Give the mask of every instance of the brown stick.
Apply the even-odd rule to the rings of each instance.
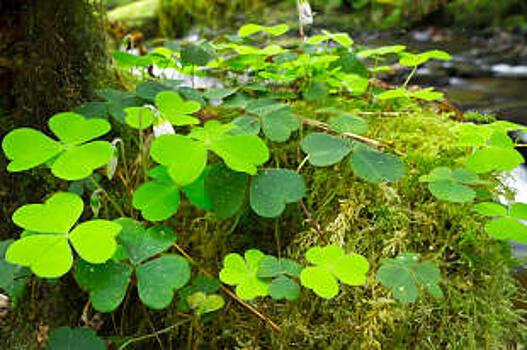
[[[326,239],[320,226],[314,219],[305,205],[304,201],[302,199],[300,202],[303,210],[308,220],[319,235],[322,242],[327,245],[328,243],[327,239]]]
[[[281,332],[281,327],[279,326],[273,321],[258,310],[240,298],[226,286],[222,284],[221,288],[224,292],[236,301],[243,307],[268,324],[277,332]],[[196,265],[201,273],[210,278],[214,278],[214,276],[210,273],[197,264],[197,262],[176,243],[173,243],[174,247],[190,262],[194,265]]]

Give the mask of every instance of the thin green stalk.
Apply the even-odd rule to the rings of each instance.
[[[415,65],[411,72],[402,86],[403,88],[407,88],[406,87],[413,77],[416,72],[418,67],[416,66]]]
[[[95,187],[101,191],[112,205],[117,212],[123,217],[125,217],[126,216],[123,210],[118,203],[114,200],[112,196],[110,196],[106,190],[94,179],[92,175],[91,175],[87,178],[93,183]]]
[[[122,350],[126,348],[129,345],[133,343],[148,339],[150,338],[157,337],[162,334],[169,332],[174,329],[183,325],[188,322],[190,322],[190,318],[181,321],[173,325],[161,330],[154,333],[149,334],[134,338],[127,341],[122,345],[118,348],[118,350]]]

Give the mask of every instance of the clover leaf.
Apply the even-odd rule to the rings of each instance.
[[[350,47],[354,42],[347,33],[331,33],[325,30],[321,30],[323,34],[315,35],[308,39],[307,44],[318,44],[327,41],[332,40],[338,43],[344,47]]]
[[[527,204],[517,202],[511,204],[509,208],[497,203],[484,202],[474,205],[474,209],[479,213],[485,216],[493,217],[496,218],[486,223],[485,228],[486,231],[491,237],[502,240],[513,240],[520,243],[527,243],[527,227],[521,220],[527,220]]]
[[[365,257],[358,254],[345,254],[343,249],[335,245],[328,245],[324,247],[314,247],[309,249],[306,253],[306,259],[317,266],[310,266],[302,270],[300,278],[302,285],[312,290],[321,297],[326,298],[331,298],[337,295],[339,290],[337,279],[348,285],[357,286],[365,283],[366,279],[366,274],[369,269],[369,264]]]
[[[77,282],[81,288],[89,292],[92,305],[98,312],[110,312],[116,309],[121,303],[125,296],[133,269],[128,265],[119,262],[109,261],[103,264],[90,264],[80,259],[76,266],[74,275]]]
[[[272,169],[260,172],[257,176],[253,177],[250,188],[250,207],[259,215],[265,217],[277,217],[284,211],[286,204],[300,201],[305,194],[306,186],[303,177],[299,174],[292,170],[286,169]]]
[[[145,107],[129,107],[124,109],[125,113],[126,113],[125,120],[128,125],[136,129],[146,129],[150,127],[154,123],[155,117],[154,111],[149,108]]]
[[[414,302],[418,296],[418,287],[416,283],[420,284],[431,294],[437,298],[443,298],[443,294],[438,284],[440,280],[441,276],[439,268],[431,262],[425,262],[419,263],[419,254],[401,254],[393,259],[381,259],[382,266],[377,270],[377,276],[382,285],[391,290],[394,297],[398,300],[404,303]]]
[[[265,255],[260,261],[257,274],[259,277],[266,278],[274,278],[269,285],[269,295],[274,299],[286,299],[292,301],[298,298],[300,291],[299,285],[285,275],[293,276],[299,278],[302,270],[303,266],[290,259],[283,258],[277,259],[276,257],[269,255]]]
[[[12,303],[16,305],[18,300],[22,295],[27,279],[23,277],[31,273],[27,268],[9,263],[5,259],[5,253],[8,247],[12,244],[13,240],[7,240],[3,241],[0,241],[0,289],[5,291],[9,296]]]
[[[362,134],[368,131],[368,123],[364,119],[357,116],[353,114],[333,108],[325,108],[317,110],[317,113],[324,113],[328,114],[335,115],[330,121],[331,127],[336,131],[340,133],[347,133]]]
[[[438,199],[461,203],[466,202],[472,202],[476,197],[476,191],[467,185],[476,185],[485,183],[484,181],[480,180],[478,175],[468,169],[462,168],[457,168],[453,170],[447,167],[439,167],[434,169],[433,169],[429,175],[422,176],[419,180],[421,182],[429,182],[428,186],[432,194]]]
[[[236,293],[242,300],[249,300],[259,296],[265,296],[269,294],[269,282],[256,276],[260,260],[264,257],[264,253],[256,249],[252,249],[245,252],[245,261],[239,254],[233,253],[229,254],[224,258],[222,270],[220,272],[220,280],[225,284],[236,286]]]
[[[509,148],[494,146],[490,146],[479,150],[478,150],[469,157],[466,162],[467,168],[479,174],[496,170],[499,171],[508,171],[512,170],[520,165],[524,162],[523,155],[513,148]]]
[[[176,214],[179,208],[180,200],[180,189],[173,181],[154,181],[143,184],[139,187],[134,194],[132,203],[135,208],[141,210],[142,217],[152,222],[165,220]]]
[[[123,125],[125,122],[125,118],[126,114],[124,109],[128,107],[138,107],[143,105],[144,101],[135,94],[134,93],[111,89],[101,89],[97,91],[97,95],[102,98],[106,100],[107,109],[111,117]]]
[[[100,338],[96,334],[95,330],[88,328],[78,328],[72,329],[68,327],[61,327],[54,330],[50,335],[48,343],[46,345],[46,349],[51,350],[103,350],[107,349],[106,343]]]
[[[226,304],[222,296],[215,294],[211,295],[207,295],[201,292],[197,292],[187,297],[187,301],[191,308],[196,309],[196,313],[201,316],[201,315],[219,310]]]
[[[212,203],[211,207],[214,213],[220,218],[228,218],[234,215],[242,206],[245,196],[248,180],[247,174],[232,171],[222,163],[211,168],[210,172],[205,176],[205,191]]]
[[[176,233],[170,227],[164,226],[154,226],[147,228],[141,223],[129,218],[120,218],[113,221],[120,225],[122,228],[118,238],[131,261],[135,266],[154,256],[167,250],[176,240]]]
[[[197,112],[201,109],[201,103],[194,101],[184,101],[178,93],[171,91],[162,91],[156,95],[155,103],[162,116],[168,120],[174,125],[178,126],[193,125],[201,123],[199,119],[190,115]]]
[[[154,309],[163,309],[170,305],[174,295],[175,290],[182,288],[190,279],[190,267],[188,261],[183,257],[176,255],[165,255],[157,259],[145,263],[139,266],[136,270],[138,283],[137,285],[140,299],[146,305]]]
[[[115,238],[121,229],[119,224],[104,220],[92,220],[80,224],[70,232],[71,228],[81,215],[83,208],[83,203],[80,197],[71,193],[57,193],[42,204],[29,204],[18,209],[13,215],[13,221],[19,226],[29,231],[37,233],[32,235],[25,235],[10,245],[6,253],[6,260],[15,264],[29,267],[39,277],[59,277],[68,272],[71,267],[73,259],[69,243],[73,246],[79,255],[86,261],[97,264],[102,263],[111,258],[115,251],[117,246]]]
[[[364,180],[371,183],[388,182],[393,182],[398,180],[403,177],[406,171],[406,166],[400,159],[393,155],[370,150],[365,150],[359,149],[354,152],[350,159],[350,163],[351,167],[358,176]]]
[[[290,108],[284,108],[277,111],[268,114],[262,118],[262,126],[264,134],[273,142],[283,142],[287,141],[291,137],[291,133],[299,129],[300,125],[299,121],[292,112]]]
[[[308,159],[311,164],[318,167],[323,167],[330,166],[339,162],[350,152],[350,148],[342,141],[336,137],[328,134],[315,132],[317,133],[311,133],[302,140],[302,150],[309,155]]]
[[[82,115],[70,112],[57,114],[49,120],[49,126],[52,132],[59,138],[60,142],[53,140],[39,131],[29,128],[16,129],[7,134],[2,143],[2,147],[7,157],[11,161],[6,168],[11,172],[17,172],[30,169],[53,160],[51,170],[54,175],[65,180],[79,180],[89,176],[94,170],[107,164],[111,156],[111,147],[110,143],[102,141],[87,142],[107,133],[110,129],[110,125],[105,119],[87,119]]]
[[[204,93],[203,96],[204,97],[210,100],[214,99],[215,100],[225,99],[232,95],[236,93],[237,89],[233,88],[211,88]]]
[[[198,275],[198,276],[192,279],[191,285],[185,287],[178,292],[179,299],[177,305],[177,309],[182,311],[186,311],[190,309],[190,306],[187,299],[190,295],[200,292],[206,295],[210,295],[216,293],[221,287],[221,283],[218,279],[214,278],[209,278],[202,275]]]
[[[278,300],[285,299],[289,301],[297,300],[300,294],[300,289],[299,285],[289,278],[285,276],[281,276],[272,280],[269,286],[269,295],[274,299]]]
[[[271,35],[276,36],[282,35],[289,30],[289,26],[286,24],[282,24],[268,27],[254,24],[248,24],[241,27],[238,32],[239,36],[246,37],[250,36],[259,32],[264,32]]]

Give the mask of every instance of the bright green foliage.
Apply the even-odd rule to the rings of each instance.
[[[331,33],[325,30],[321,30],[323,34],[319,35],[315,35],[308,39],[307,43],[312,44],[319,44],[319,43],[327,41],[332,40],[338,43],[344,47],[349,47],[353,45],[353,41],[349,36],[347,33]]]
[[[97,94],[104,99],[108,101],[105,103],[107,111],[111,117],[120,123],[125,124],[125,119],[126,114],[124,111],[125,108],[130,107],[135,107],[142,106],[145,102],[133,93],[110,89],[101,89],[97,90]],[[103,117],[107,118],[107,116],[99,116]]]
[[[123,227],[120,233],[118,239],[122,244],[130,260],[134,265],[138,265],[151,257],[163,252],[172,246],[176,239],[176,233],[170,227],[164,226],[154,226],[147,228],[142,224],[130,218],[119,218],[114,221]]]
[[[153,159],[160,164],[164,165],[168,168],[168,172],[175,183],[182,186],[190,184],[197,180],[205,168],[207,161],[207,150],[205,146],[202,142],[196,141],[181,135],[162,135],[155,139],[152,145],[150,153]]]
[[[439,167],[434,169],[433,169],[431,173],[420,177],[420,182],[429,182],[428,188],[437,199],[460,203],[473,201],[476,197],[476,191],[467,185],[477,185],[487,183],[479,179],[478,175],[468,169],[462,168],[457,168],[453,170],[447,167]]]
[[[234,215],[242,206],[245,196],[248,180],[247,174],[232,171],[222,163],[211,168],[204,180],[205,191],[211,201],[211,207],[213,212],[220,218],[228,218]]]
[[[322,100],[328,97],[329,91],[325,84],[319,81],[315,81],[311,83],[311,85],[304,91],[303,95],[304,99],[308,101],[313,101]]]
[[[330,125],[336,132],[340,133],[344,133],[363,134],[368,131],[368,123],[364,119],[347,112],[343,111],[333,108],[325,108],[323,109],[317,110],[317,113],[325,113],[335,115],[330,121]]]
[[[205,186],[205,179],[210,171],[210,167],[207,167],[196,181],[186,186],[182,187],[182,190],[190,202],[196,206],[202,209],[209,211],[212,209],[212,199],[207,193]]]
[[[201,109],[200,103],[193,101],[184,101],[178,93],[170,91],[164,91],[157,94],[155,99],[155,103],[162,116],[168,120],[174,125],[178,126],[193,125],[200,123],[199,119],[190,115],[197,112]]]
[[[183,64],[187,65],[200,66],[204,66],[208,64],[208,62],[215,58],[216,54],[211,46],[207,44],[198,45],[196,44],[191,44],[184,48],[181,52],[181,59]]]
[[[371,183],[388,182],[393,182],[398,180],[404,176],[406,172],[406,166],[400,159],[393,155],[370,150],[365,150],[359,149],[354,152],[350,159],[350,163],[351,167],[358,176],[364,180]]]
[[[136,129],[146,129],[150,127],[153,123],[155,118],[154,111],[149,108],[143,107],[129,107],[124,109],[125,113],[126,113],[125,120],[128,125]]]
[[[357,54],[359,57],[363,57],[367,58],[371,57],[378,58],[379,56],[383,56],[389,54],[393,54],[398,53],[405,50],[407,46],[399,45],[394,45],[392,46],[384,46],[373,49],[369,49],[361,51]]]
[[[23,277],[29,275],[30,271],[24,267],[11,264],[4,259],[7,248],[14,241],[10,240],[0,241],[0,289],[5,291],[9,295],[11,302],[15,305],[17,304],[18,300],[22,295],[27,279]]]
[[[470,169],[477,173],[485,173],[496,170],[499,171],[509,171],[515,168],[524,162],[522,155],[518,151],[513,148],[506,148],[494,146],[489,147],[478,150],[467,159],[466,166]]]
[[[366,279],[366,274],[369,269],[369,263],[363,256],[356,254],[346,254],[343,249],[335,245],[328,245],[324,247],[314,247],[309,249],[306,253],[306,259],[317,266],[310,266],[302,270],[301,275],[301,281],[302,285],[312,290],[319,296],[325,298],[331,298],[337,295],[339,290],[337,279],[348,285],[357,286],[365,283]]]
[[[432,50],[420,54],[416,54],[405,52],[400,53],[401,58],[398,62],[402,65],[410,67],[415,67],[420,65],[432,59],[445,60],[450,60],[453,58],[449,54],[443,51],[439,50]]]
[[[252,209],[259,215],[265,217],[276,217],[280,215],[285,208],[286,204],[300,201],[305,194],[306,188],[303,177],[294,171],[286,169],[273,169],[269,170],[264,170],[252,179],[250,190],[250,204]]]
[[[136,86],[136,95],[141,98],[149,101],[154,103],[156,98],[157,94],[163,91],[170,91],[174,89],[182,81],[170,81],[174,84],[163,84],[166,82],[164,81],[147,80],[149,81],[144,81],[140,83]]]
[[[324,167],[333,165],[341,161],[346,156],[350,153],[350,149],[340,138],[324,133],[317,133],[311,133],[302,140],[302,150],[309,155],[308,159],[311,164],[318,167]]]
[[[292,260],[284,258],[278,259],[274,256],[266,255],[260,260],[257,275],[262,278],[274,278],[269,285],[269,294],[274,299],[280,299],[295,300],[298,298],[300,291],[299,285],[285,275],[294,276],[292,277],[300,278],[300,274],[303,268],[303,266]]]
[[[224,99],[236,93],[237,89],[233,88],[214,88],[207,90],[202,96],[208,99]]]
[[[192,309],[196,309],[196,313],[201,316],[201,315],[219,310],[226,304],[222,296],[214,294],[215,295],[207,295],[201,292],[197,292],[187,297],[187,301]]]
[[[211,279],[202,275],[199,275],[192,279],[191,284],[183,288],[178,292],[178,296],[177,309],[182,311],[186,311],[190,309],[190,305],[188,303],[187,298],[193,294],[200,292],[206,295],[211,295],[219,291],[221,287],[221,282],[217,279]]]
[[[277,300],[284,299],[291,301],[298,299],[300,292],[300,288],[298,284],[289,278],[285,276],[281,276],[271,281],[269,288],[269,294],[272,298]]]
[[[43,204],[29,204],[18,209],[13,215],[13,221],[18,225],[26,230],[39,233],[34,235],[27,235],[13,243],[7,250],[6,258],[9,262],[23,266],[28,266],[39,277],[59,277],[68,272],[71,267],[73,260],[68,240],[83,259],[94,264],[102,263],[111,258],[115,251],[117,245],[115,239],[121,228],[119,224],[103,220],[92,220],[79,225],[69,232],[71,228],[81,215],[83,208],[82,200],[77,195],[70,193],[57,193]]]
[[[104,119],[87,119],[83,116],[75,113],[61,113],[52,117],[49,121],[49,127],[61,142],[53,140],[35,129],[23,128],[13,130],[3,139],[2,146],[5,154],[11,161],[7,166],[8,171],[15,172],[27,170],[47,162],[56,157],[51,166],[52,173],[57,177],[68,180],[79,180],[89,176],[94,170],[107,164],[111,156],[111,143],[101,141],[87,142],[107,133],[110,129],[110,124]]]
[[[174,295],[174,291],[183,287],[190,279],[190,267],[188,261],[183,257],[176,255],[166,255],[148,262],[138,267],[136,271],[137,275],[139,296],[142,302],[146,305],[154,309],[163,309],[170,305]]]
[[[504,206],[497,203],[485,202],[474,205],[475,211],[484,216],[494,217],[495,219],[486,223],[485,228],[486,231],[491,237],[502,240],[513,240],[522,243],[527,243],[527,226],[519,220],[527,220],[527,204],[518,202],[512,203],[508,209]]]
[[[431,262],[425,262],[419,263],[419,254],[403,254],[393,259],[386,258],[381,260],[382,265],[377,272],[377,276],[382,285],[391,290],[394,297],[398,300],[404,303],[408,303],[413,302],[417,299],[419,290],[416,283],[418,283],[436,298],[443,298],[443,294],[441,289],[438,285],[441,278],[440,270]]]
[[[80,260],[77,264],[75,270],[75,277],[77,282],[81,288],[89,292],[91,302],[94,308],[100,312],[110,312],[114,310],[120,305],[124,298],[129,284],[131,275],[133,271],[131,267],[125,264],[113,261],[109,261],[103,264],[90,264]]]
[[[228,132],[232,135],[246,134],[259,135],[261,127],[261,122],[259,119],[249,116],[240,116],[235,119],[230,123],[237,126],[237,128],[232,129]]]
[[[285,24],[282,24],[274,26],[267,27],[259,25],[253,24],[248,24],[241,27],[238,32],[239,36],[246,37],[250,36],[259,32],[263,32],[273,36],[277,36],[281,35],[285,33],[289,30],[289,26]]]
[[[61,327],[56,329],[50,334],[49,341],[46,345],[46,349],[51,350],[106,350],[107,348],[106,344],[101,338],[97,337],[95,330],[88,328],[78,328],[72,329],[68,327]]]
[[[429,102],[433,101],[444,100],[444,94],[440,92],[434,91],[433,88],[429,88],[417,91],[410,91],[404,88],[397,88],[399,89],[388,90],[381,93],[376,96],[380,100],[389,100],[399,98],[412,98],[424,100]]]
[[[149,66],[153,63],[149,56],[141,56],[132,54],[122,51],[116,51],[113,53],[113,57],[119,69],[132,69],[138,67],[144,68]]]
[[[259,296],[267,296],[269,293],[269,282],[258,277],[257,274],[259,263],[264,256],[262,252],[256,249],[252,249],[245,252],[245,261],[239,254],[233,253],[229,254],[224,258],[222,270],[220,272],[220,280],[225,284],[236,286],[236,293],[242,300],[249,300]]]

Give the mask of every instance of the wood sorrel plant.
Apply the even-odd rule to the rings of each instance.
[[[210,43],[185,47],[170,45],[155,49],[145,58],[117,52],[115,58],[119,67],[145,73],[152,64],[162,73],[158,80],[146,80],[137,85],[135,93],[101,89],[99,96],[106,101],[89,103],[75,112],[60,113],[50,118],[49,127],[58,140],[30,128],[14,129],[3,139],[2,148],[9,161],[8,170],[14,173],[45,165],[58,178],[82,184],[88,180],[112,205],[115,216],[77,223],[85,208],[80,195],[60,192],[51,196],[42,204],[27,204],[14,212],[13,221],[24,230],[17,242],[5,244],[5,259],[0,262],[9,274],[8,283],[0,286],[16,298],[20,293],[21,267],[28,267],[37,277],[59,277],[69,272],[73,264],[75,280],[88,293],[93,307],[100,312],[111,312],[120,305],[130,285],[137,286],[139,299],[150,308],[163,309],[170,305],[178,290],[179,305],[200,315],[221,309],[225,301],[216,292],[221,290],[279,331],[280,327],[244,300],[267,296],[292,301],[298,298],[303,286],[323,298],[334,298],[344,286],[361,286],[366,282],[372,263],[361,254],[346,251],[336,244],[330,244],[303,201],[308,188],[302,172],[305,167],[330,167],[331,172],[347,167],[361,180],[374,184],[397,181],[404,176],[419,176],[437,199],[455,202],[481,201],[490,185],[482,176],[491,171],[508,171],[523,162],[506,132],[523,128],[511,123],[499,122],[483,126],[460,124],[460,146],[475,149],[462,168],[437,167],[428,175],[408,172],[411,165],[404,162],[405,153],[390,143],[368,137],[369,119],[392,113],[401,118],[418,103],[432,103],[444,96],[429,89],[409,92],[406,86],[416,68],[429,59],[451,59],[448,54],[436,50],[417,55],[404,52],[404,46],[392,46],[359,52],[358,56],[375,58],[375,67],[369,69],[357,58],[352,39],[346,34],[323,31],[295,49],[287,49],[268,42],[268,38],[288,32],[287,25],[267,27],[252,24],[241,28],[238,34]],[[265,218],[279,218],[287,206],[295,205],[302,210],[326,245],[308,248],[303,262],[269,255],[255,248],[225,256],[222,269],[213,274],[206,271],[178,244],[169,220],[176,220],[181,200],[187,200],[201,210],[223,219],[237,216],[246,204],[258,215]],[[377,273],[379,282],[390,290],[395,298],[403,302],[415,302],[420,287],[438,298],[444,297],[439,285],[441,273],[432,261],[421,261],[417,254],[408,253],[384,259]],[[500,218],[490,221],[486,228],[491,237],[527,242],[527,230],[519,220],[527,218],[525,205],[516,203],[509,208],[493,203],[478,203],[475,208],[478,213]],[[377,64],[387,54],[401,55],[401,63],[413,68],[404,86],[384,91],[370,87],[370,78],[380,70]],[[95,140],[111,131],[110,121],[132,128],[138,135],[138,158],[140,165],[133,173],[122,147],[121,160],[117,163],[122,140],[108,141]],[[222,82],[223,87],[203,90],[180,86],[181,82],[169,79],[171,69],[185,74],[213,77]],[[134,196],[123,207],[99,185],[96,172],[105,166],[108,177],[117,184],[118,180]],[[297,163],[295,169],[282,168],[274,154],[284,142],[295,144]],[[350,99],[356,102],[353,108],[335,108]],[[316,112],[311,116],[302,115],[306,104]],[[235,292],[213,280],[216,274],[225,285],[235,286]],[[146,140],[155,128],[151,146]]]

